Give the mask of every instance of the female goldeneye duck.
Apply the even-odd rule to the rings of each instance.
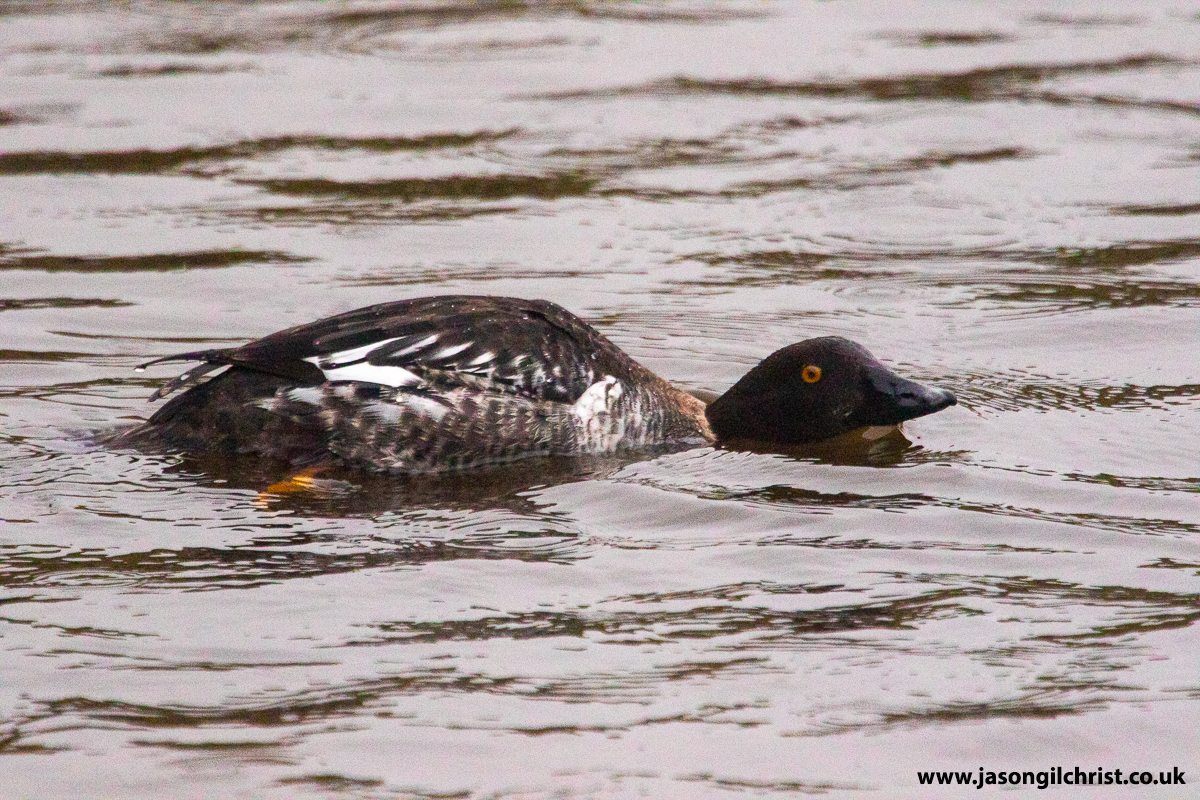
[[[477,296],[439,296],[375,305],[276,333],[240,347],[184,353],[148,362],[201,361],[154,393],[151,400],[188,388],[123,437],[126,442],[194,452],[253,453],[298,464],[318,463],[333,456],[350,465],[397,473],[434,472],[502,462],[540,454],[585,455],[671,443],[756,441],[787,445],[815,442],[868,426],[887,426],[932,413],[957,403],[951,392],[924,387],[895,375],[856,343],[837,337],[812,338],[771,354],[710,406],[648,371],[577,316],[549,301]],[[229,369],[201,384],[200,378],[225,366]]]

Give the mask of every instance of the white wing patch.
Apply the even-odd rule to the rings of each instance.
[[[392,387],[410,386],[422,383],[422,379],[417,375],[402,367],[374,365],[361,360],[361,362],[340,367],[318,365],[327,381],[353,381],[377,384]]]
[[[366,345],[348,350],[334,352],[326,356],[316,356],[305,359],[319,368],[335,367],[363,360],[376,350],[398,340],[400,336],[389,339],[370,343]]]
[[[611,375],[604,378],[590,386],[572,406],[579,449],[582,453],[600,453],[613,452],[621,445],[626,421],[621,416],[617,406],[625,391],[620,381]]]
[[[585,424],[597,417],[611,413],[616,402],[623,395],[623,388],[618,379],[612,376],[606,376],[601,380],[595,383],[586,390],[574,404],[573,411]]]
[[[325,356],[315,356],[304,359],[318,367],[327,381],[354,381],[382,385],[392,387],[409,386],[421,383],[422,379],[411,371],[398,366],[374,365],[365,361],[372,353],[398,340],[402,337],[394,337],[351,349],[335,352]],[[414,350],[437,339],[435,335],[405,350]]]
[[[457,354],[467,349],[472,346],[473,342],[464,343],[447,347],[432,356],[430,360],[441,360]]]
[[[436,333],[400,350],[393,354],[395,356],[405,356],[427,347],[435,343],[439,337]]]

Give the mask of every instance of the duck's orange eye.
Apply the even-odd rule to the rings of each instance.
[[[822,373],[820,367],[813,365],[807,365],[802,372],[802,379],[808,383],[815,383],[820,380]]]

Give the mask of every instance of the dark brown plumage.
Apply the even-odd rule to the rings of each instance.
[[[464,468],[542,454],[581,455],[664,444],[749,439],[791,444],[820,440],[866,425],[888,425],[936,411],[956,402],[949,392],[924,388],[893,374],[859,345],[836,337],[808,340],[773,353],[706,410],[703,403],[645,369],[587,323],[549,301],[477,296],[439,296],[376,305],[281,331],[237,348],[195,351],[152,361],[200,361],[201,365],[167,383],[152,399],[187,389],[122,438],[126,443],[193,452],[253,453],[301,465],[335,457],[351,465],[391,472],[428,472]],[[223,367],[229,368],[202,384],[199,379]]]

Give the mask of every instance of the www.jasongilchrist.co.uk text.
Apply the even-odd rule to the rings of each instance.
[[[1176,766],[1169,771],[1106,769],[1084,770],[1077,766],[1072,769],[1059,766],[1045,771],[990,771],[980,767],[978,771],[917,771],[918,780],[921,785],[947,785],[970,786],[980,789],[986,786],[1035,786],[1039,789],[1045,789],[1051,786],[1142,785],[1186,785],[1184,771]]]

